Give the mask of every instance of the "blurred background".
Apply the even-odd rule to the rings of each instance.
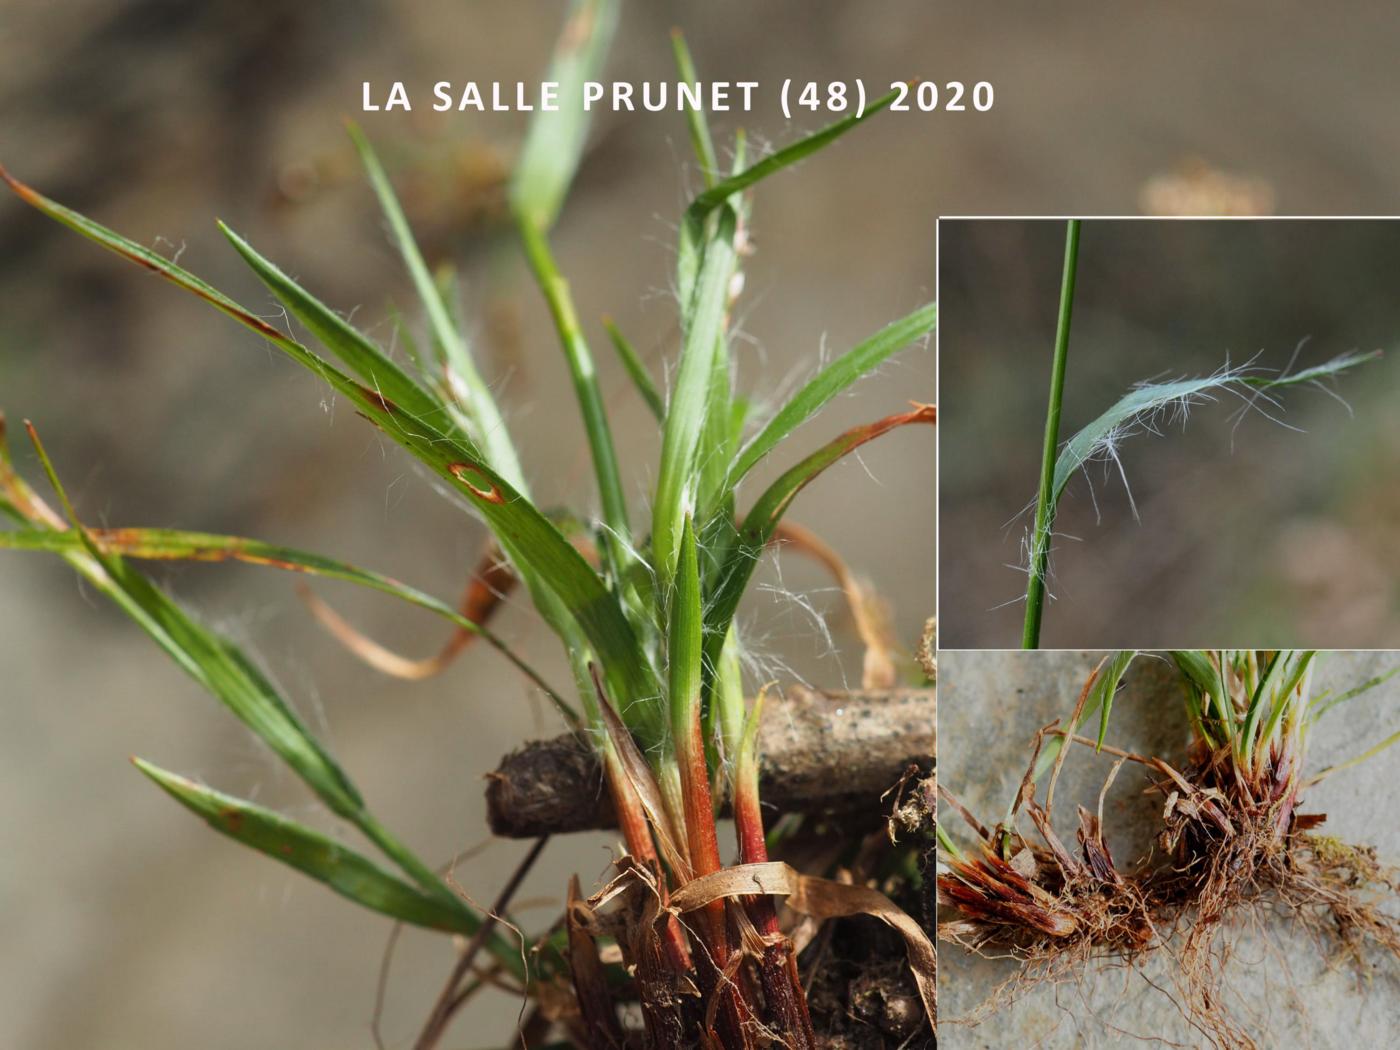
[[[941,213],[1192,210],[1363,212],[1393,207],[1397,72],[1390,5],[1352,6],[1342,18],[1295,0],[1259,14],[1195,2],[1109,19],[1099,5],[1000,4],[995,21],[973,8],[897,0],[878,9],[826,2],[672,3],[629,6],[606,75],[628,79],[671,77],[668,29],[683,26],[704,77],[735,79],[927,77],[996,83],[993,113],[882,118],[758,193],[740,352],[745,381],[771,391],[933,294],[935,217]],[[203,829],[126,766],[130,752],[328,825],[249,737],[128,624],[48,558],[6,554],[0,577],[0,1041],[15,1047],[365,1047],[387,923]],[[217,215],[386,342],[388,301],[409,302],[405,281],[338,121],[359,106],[361,80],[533,80],[543,72],[565,5],[531,0],[180,2],[176,0],[8,0],[0,9],[0,158],[22,178],[181,262],[256,306],[269,300],[211,225]],[[228,321],[4,197],[0,201],[0,408],[36,420],[89,520],[246,533],[330,552],[452,595],[483,535],[320,386]],[[445,859],[482,841],[481,774],[526,735],[554,733],[555,721],[490,652],[472,653],[443,678],[414,686],[380,678],[351,662],[309,621],[282,575],[241,567],[164,567],[155,575],[214,623],[250,644],[330,741],[385,820],[426,857]],[[588,507],[592,498],[575,406],[545,314],[502,224],[502,183],[525,125],[521,115],[366,115],[428,253],[462,264],[477,341],[542,497]],[[603,114],[554,240],[618,410],[618,442],[639,491],[655,460],[655,431],[606,350],[598,318],[609,311],[643,350],[671,354],[674,219],[698,181],[680,116]],[[906,642],[933,608],[933,435],[894,434],[804,493],[795,513],[877,583]],[[858,660],[832,655],[792,600],[759,596],[746,613],[767,650],[819,684],[840,685]],[[792,452],[932,391],[932,356],[911,350],[803,430]],[[382,1026],[391,1046],[411,1039],[451,960],[441,938],[402,939]],[[588,881],[607,868],[607,835],[554,842],[519,911],[540,924],[553,917],[568,870]],[[327,587],[321,590],[374,637],[418,655],[435,650],[443,628],[386,600]],[[524,849],[497,842],[458,866],[460,883],[489,901]],[[455,1033],[453,1046],[503,1045],[517,1005],[502,1001]],[[555,649],[525,610],[511,609],[501,628],[562,678]],[[823,577],[789,558],[767,585],[812,591],[818,609],[837,610]],[[758,143],[780,143],[796,133],[772,112],[745,121]],[[835,613],[836,645],[852,654],[849,629]]]
[[[1191,410],[1185,426],[1161,419],[1159,431],[1127,437],[1118,449],[1126,486],[1115,463],[1094,463],[1066,489],[1057,518],[1041,645],[1153,645],[1400,646],[1400,428],[1400,303],[1392,284],[1400,265],[1400,223],[1392,221],[1087,221],[1083,226],[1060,434],[1063,444],[1139,382],[1209,375],[1226,364],[1297,371],[1351,351],[1386,350],[1385,356],[1315,386],[1278,389],[1241,418],[1242,400],[1230,392]],[[1022,545],[1033,522],[1064,250],[1065,222],[945,221],[940,227],[941,634],[947,647],[1013,646],[1019,644],[1026,583]]]

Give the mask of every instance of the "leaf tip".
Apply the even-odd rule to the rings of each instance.
[[[37,206],[43,199],[41,195],[31,187],[16,178],[3,163],[0,163],[0,177],[14,193],[27,203]]]

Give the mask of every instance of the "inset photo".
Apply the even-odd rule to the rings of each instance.
[[[1400,795],[1400,653],[1222,650],[1050,652],[944,650],[940,657],[941,705],[937,875],[940,1034],[944,1050],[1003,1047],[1098,1048],[1144,1045],[1226,1048],[1302,1046],[1325,1048],[1392,1045],[1400,1014],[1400,831],[1394,818]]]
[[[948,649],[1234,643],[1347,647],[1400,647],[1400,353],[1400,301],[1392,286],[1400,265],[1400,222],[1389,220],[944,219],[939,223],[940,525],[940,628]]]

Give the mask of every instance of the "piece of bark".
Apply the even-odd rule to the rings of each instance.
[[[935,741],[936,700],[934,689],[816,693],[798,687],[766,703],[760,733],[760,790],[765,808],[775,812],[827,813],[879,812],[882,797],[913,764],[932,769]],[[488,775],[486,795],[489,824],[496,835],[514,838],[615,827],[615,820],[596,753],[578,736],[566,735],[547,741],[532,742],[504,758],[496,771]]]

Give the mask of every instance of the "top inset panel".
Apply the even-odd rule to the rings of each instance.
[[[1400,220],[1083,220],[1075,234],[1068,220],[944,219],[939,224],[940,509],[940,642],[945,648],[1219,646],[1400,647],[1400,356],[1390,352],[1400,331]],[[1056,398],[1051,373],[1058,356],[1063,362],[1063,388]],[[1059,406],[1058,428],[1046,446],[1051,404]]]

